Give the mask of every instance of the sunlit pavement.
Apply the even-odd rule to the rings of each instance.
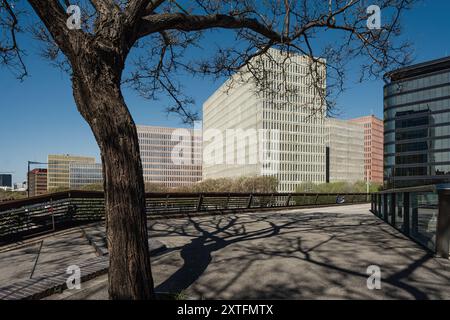
[[[152,258],[152,267],[157,292],[184,292],[187,297],[209,299],[450,299],[450,261],[435,258],[419,246],[371,214],[368,204],[336,207],[269,212],[163,220],[149,222],[152,237],[164,243],[169,249]],[[107,299],[107,275],[82,283],[81,290],[70,290],[48,297],[50,299]],[[76,254],[72,261],[65,256],[64,260],[58,262],[58,257],[43,259],[36,269],[38,273],[47,268],[71,264],[85,256],[96,255],[84,238],[80,236],[79,243],[73,243]],[[15,271],[4,272],[6,266],[19,257],[10,253],[6,256],[0,255],[2,275],[0,279],[2,283],[13,277],[25,277],[31,265],[28,261]],[[367,267],[377,265],[381,271],[381,290],[369,290],[367,286]],[[61,250],[65,250],[65,239],[60,235]],[[96,232],[101,232],[103,228],[99,225]],[[52,241],[58,242],[58,235]]]

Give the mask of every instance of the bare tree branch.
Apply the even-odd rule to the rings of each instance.
[[[13,8],[7,0],[2,0],[0,3],[0,14],[4,10],[8,18],[4,18],[0,15],[0,25],[1,29],[5,29],[9,30],[10,36],[8,40],[0,39],[0,63],[11,68],[16,70],[16,74],[18,79],[23,80],[28,74],[27,69],[23,60],[23,51],[19,47],[17,39],[16,34],[21,31],[18,25],[19,22]],[[14,60],[17,60],[17,63],[14,63]]]
[[[278,33],[254,19],[250,19],[242,18],[219,14],[203,16],[197,15],[187,15],[183,13],[177,13],[173,14],[162,14],[147,16],[143,18],[145,21],[139,31],[139,38],[160,31],[173,29],[185,31],[196,31],[214,28],[236,29],[243,28],[248,28],[270,39],[277,40],[277,42],[283,42],[282,36]]]
[[[80,37],[84,38],[83,32],[79,30],[71,30],[66,26],[67,18],[65,11],[58,0],[48,0],[44,2],[39,0],[28,0],[28,1],[36,13],[44,24],[54,40],[62,51],[67,55],[71,55],[77,51],[78,46],[80,43]]]

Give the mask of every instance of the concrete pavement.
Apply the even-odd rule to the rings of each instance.
[[[218,299],[450,299],[450,261],[435,258],[419,246],[371,214],[368,205],[349,206],[216,216],[152,221],[149,225],[152,237],[165,243],[169,250],[152,259],[152,267],[157,291],[162,292],[183,292],[191,298]],[[102,276],[82,284],[82,289],[78,291],[68,291],[49,297],[49,299],[107,299],[107,276]],[[377,265],[381,271],[381,290],[368,290],[367,285],[367,267]]]

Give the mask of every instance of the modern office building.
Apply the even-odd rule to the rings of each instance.
[[[365,163],[364,142],[364,128],[363,124],[358,123],[347,120],[328,118],[326,122],[327,126],[327,133],[326,144],[327,148],[326,169],[326,182],[351,182],[364,181],[365,174],[364,167]]]
[[[29,186],[28,184],[29,192],[30,196],[34,196],[43,194],[47,193],[47,169],[40,168],[36,168],[28,172],[28,180]]]
[[[47,188],[48,192],[53,189],[61,187],[62,188],[70,188],[70,164],[75,163],[95,164],[95,158],[91,157],[78,156],[66,155],[48,155]]]
[[[390,188],[406,187],[450,182],[450,56],[442,59],[430,61],[399,69],[389,73],[384,77],[390,82],[384,86],[384,171],[385,187]]]
[[[137,127],[144,179],[145,183],[152,183],[162,185],[169,188],[184,187],[194,184],[202,180],[202,138],[200,129],[169,128],[165,127],[146,126],[138,125]]]
[[[364,169],[365,173],[364,180],[367,181],[379,184],[383,184],[383,158],[384,144],[383,146],[384,138],[384,125],[383,120],[379,119],[373,115],[357,118],[349,120],[364,125],[364,141],[365,163],[365,167]]]
[[[94,184],[103,184],[102,163],[83,163],[73,162],[69,164],[70,189],[74,190],[78,190],[84,186]]]
[[[254,59],[250,64],[263,66],[266,71],[267,86],[259,87],[248,69],[244,69],[224,83],[203,105],[203,135],[204,139],[203,150],[203,179],[212,178],[247,176],[257,175],[262,176],[276,176],[279,182],[278,192],[294,192],[299,184],[305,182],[322,183],[326,182],[325,153],[325,118],[326,112],[323,101],[318,94],[319,89],[325,91],[326,68],[322,59],[320,63],[314,63],[307,56],[293,55],[289,57],[277,50],[269,50],[269,55],[263,55]],[[313,77],[309,71],[310,67],[317,71],[318,77]],[[317,85],[311,85],[314,80]]]
[[[11,190],[13,186],[12,179],[12,174],[6,173],[2,174],[0,174],[0,188],[6,190]]]

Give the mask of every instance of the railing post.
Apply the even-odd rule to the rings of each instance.
[[[383,199],[384,199],[383,204],[383,210],[382,208],[383,216],[383,220],[386,222],[388,222],[388,209],[387,200],[388,194],[386,193],[382,195]]]
[[[289,194],[287,199],[286,204],[286,205],[284,206],[289,207],[290,202],[291,198],[291,194]]]
[[[203,200],[203,195],[201,194],[200,193],[197,205],[197,212],[200,212],[201,210],[201,208]]]
[[[227,210],[229,205],[230,195],[231,194],[228,194],[225,206],[225,210]]]
[[[166,195],[165,207],[166,213],[168,208],[169,194]]]
[[[316,194],[316,196],[314,204],[317,205],[318,197],[319,199],[319,194]]]
[[[410,227],[409,229],[410,221],[410,196],[409,192],[405,192],[404,194],[403,192],[403,213],[404,217],[403,222],[404,223],[403,228],[404,233],[408,236],[410,235]]]
[[[438,217],[436,235],[436,254],[441,257],[448,259],[450,254],[450,193],[449,193],[442,190],[438,192],[439,199],[438,212]]]
[[[391,222],[390,220],[391,225],[395,227],[395,223],[396,217],[395,219],[396,207],[396,198],[397,198],[395,193],[392,193],[391,196],[391,206],[390,210],[391,216]]]
[[[381,209],[382,211],[381,204],[381,199],[382,195],[380,194],[378,194],[377,197],[377,215],[380,216],[381,214]]]
[[[250,193],[247,205],[247,209],[250,209],[252,205],[252,203],[253,195],[251,194]]]
[[[50,208],[52,216],[52,226],[53,230],[51,231],[55,231],[56,230],[55,225],[54,211],[53,206],[53,201],[51,197],[50,200]]]

